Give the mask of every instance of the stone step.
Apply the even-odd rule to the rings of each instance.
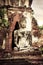
[[[43,65],[43,61],[29,61],[29,59],[11,59],[13,60],[10,59],[8,60],[1,60],[0,63],[2,65],[18,65],[16,64],[21,65]]]
[[[25,56],[34,55],[32,56],[37,55],[35,56],[40,55],[41,55],[41,52],[39,51],[31,51],[33,52],[28,51],[24,52],[19,51],[12,53],[14,56]]]

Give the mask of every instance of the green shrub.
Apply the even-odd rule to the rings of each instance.
[[[38,29],[43,30],[43,25],[38,27],[40,28]]]
[[[0,9],[0,28],[6,27],[7,29],[9,25],[9,24],[8,20],[4,18],[5,14],[4,16],[5,13],[7,16],[7,12],[5,8],[1,8],[3,9]]]

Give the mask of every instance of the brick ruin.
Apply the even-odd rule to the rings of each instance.
[[[8,29],[8,30],[6,35],[6,40],[5,40],[5,52],[11,52],[12,51],[12,35],[14,32],[13,32],[15,30],[15,26],[17,21],[20,24],[22,18],[23,18],[23,15],[26,19],[27,23],[26,23],[26,30],[27,30],[27,33],[29,31],[29,34],[30,36],[33,35],[33,36],[36,36],[38,38],[39,37],[39,33],[38,32],[39,32],[38,25],[37,22],[34,17],[32,16],[33,15],[33,10],[32,11],[31,4],[32,4],[32,0],[19,0],[18,2],[17,0],[13,0],[11,1],[11,0],[8,1],[7,0],[4,0],[4,2],[1,0],[0,2],[3,2],[2,4],[0,3],[0,5],[4,6],[3,5],[7,5],[7,6],[10,5],[10,6],[13,6],[11,8],[8,8],[8,18],[9,18],[10,25]],[[31,44],[32,43],[32,39],[31,39],[31,41],[28,41],[31,42],[30,45],[33,45]],[[17,3],[15,4],[15,2]],[[28,3],[26,4],[26,2]],[[30,33],[32,34],[30,35]],[[23,33],[21,32],[21,33]],[[36,35],[36,34],[38,34]],[[22,6],[23,5],[23,6]],[[26,35],[26,34],[25,34]],[[32,37],[31,37],[32,38]],[[29,38],[30,39],[30,38]]]

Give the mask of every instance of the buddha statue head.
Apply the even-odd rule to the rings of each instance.
[[[19,24],[20,26],[20,28],[26,28],[26,18],[24,17],[23,16]]]

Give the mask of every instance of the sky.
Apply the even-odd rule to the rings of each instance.
[[[32,7],[32,8],[34,11],[34,17],[35,17],[37,21],[39,26],[42,26],[43,24],[43,0],[33,0]]]

